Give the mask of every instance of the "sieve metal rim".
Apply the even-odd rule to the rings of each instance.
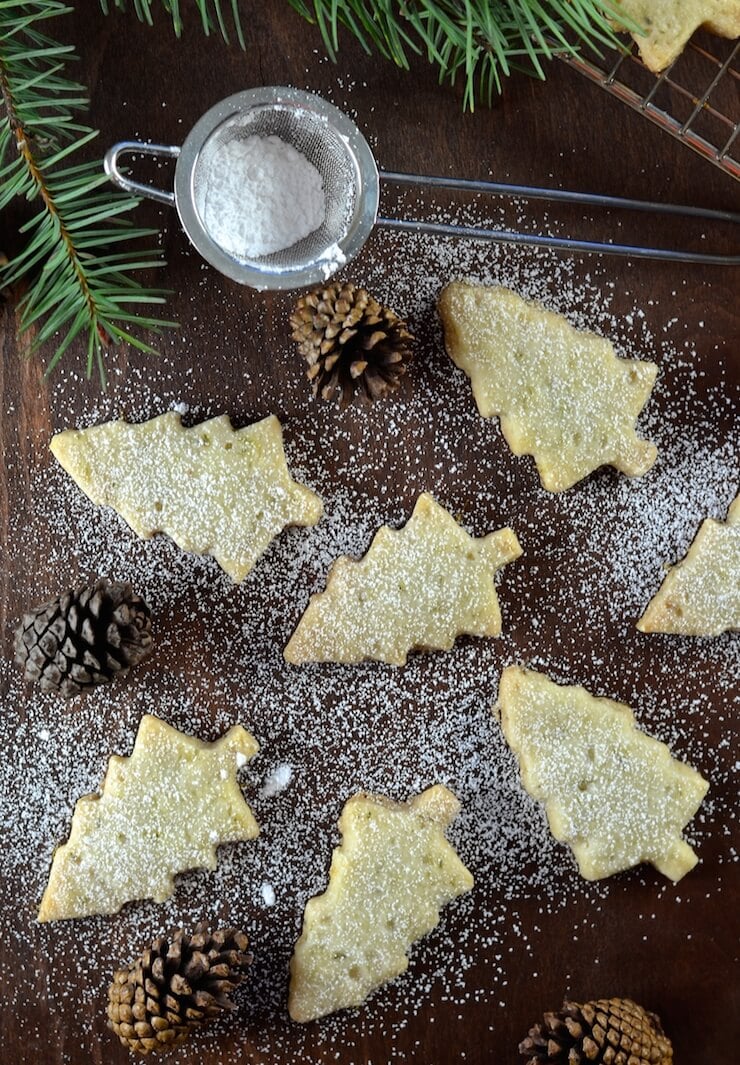
[[[356,257],[368,238],[376,220],[379,200],[379,181],[377,165],[369,145],[357,126],[347,115],[318,95],[289,87],[265,86],[239,92],[217,103],[198,120],[185,139],[178,157],[174,177],[174,199],[183,228],[196,249],[215,268],[233,280],[260,290],[280,290],[307,287],[323,280]],[[308,111],[327,123],[345,143],[355,173],[356,191],[354,212],[344,236],[336,242],[344,259],[332,269],[332,258],[319,258],[299,267],[270,270],[235,260],[211,238],[200,217],[195,201],[194,181],[200,155],[212,134],[230,119],[269,107]]]

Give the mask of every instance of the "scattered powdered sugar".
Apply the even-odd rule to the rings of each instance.
[[[244,138],[234,137],[218,147],[208,158],[204,185],[202,215],[205,226],[213,240],[230,255],[241,261],[270,254],[287,249],[320,227],[325,219],[325,200],[321,175],[314,165],[298,150],[275,135],[265,137],[253,135]]]
[[[458,1005],[461,1042],[470,1022],[495,1030],[517,985],[536,981],[552,921],[573,929],[572,977],[586,984],[579,959],[615,899],[630,905],[648,937],[653,918],[676,927],[700,898],[700,885],[722,896],[724,863],[733,862],[734,705],[738,699],[740,643],[731,633],[708,641],[639,635],[634,624],[661,580],[662,567],[685,553],[703,517],[723,518],[738,486],[738,395],[723,352],[688,350],[662,326],[678,312],[624,294],[631,278],[608,261],[584,263],[539,252],[376,232],[350,274],[409,320],[419,352],[400,393],[368,410],[312,402],[301,364],[286,337],[291,296],[271,300],[273,318],[249,319],[258,340],[246,346],[244,324],[218,310],[235,296],[231,285],[210,270],[200,280],[214,314],[202,323],[196,293],[190,321],[158,361],[131,360],[125,381],[87,399],[71,366],[54,379],[49,424],[56,430],[118,416],[138,421],[180,406],[191,423],[224,412],[240,426],[275,411],[283,424],[290,473],[322,496],[326,514],[317,526],[280,534],[241,586],[234,585],[213,560],[182,553],[166,536],[140,541],[114,512],[92,505],[49,457],[46,436],[32,442],[30,468],[7,455],[12,504],[28,479],[32,505],[13,509],[7,553],[21,603],[40,602],[83,577],[103,574],[130,581],[154,612],[155,653],[125,679],[66,706],[49,694],[25,692],[17,666],[0,661],[0,821],[5,829],[1,862],[7,886],[0,927],[9,954],[39,959],[0,973],[7,1010],[16,1002],[46,999],[72,1044],[105,1061],[104,995],[111,972],[164,930],[205,921],[245,926],[256,958],[237,1014],[192,1040],[191,1054],[212,1047],[220,1063],[236,1065],[247,1057],[290,1065],[338,1060],[364,1065],[366,1039],[382,1036],[386,1061],[431,1059],[408,1053],[407,1030],[421,1013],[433,1031],[435,1001]],[[443,283],[463,277],[508,285],[614,340],[619,354],[655,360],[661,372],[637,430],[659,447],[656,465],[636,481],[604,469],[559,496],[542,491],[531,459],[512,456],[495,421],[478,417],[467,379],[444,354],[433,304]],[[492,709],[501,670],[514,661],[632,705],[639,724],[710,780],[710,792],[685,834],[702,862],[676,890],[649,867],[593,884],[581,880],[569,850],[552,839],[541,807],[527,796]],[[167,903],[131,903],[117,916],[39,926],[34,919],[54,846],[68,834],[74,800],[100,786],[110,753],[130,754],[139,719],[151,711],[178,728],[211,741],[239,721],[260,741],[261,751],[238,775],[262,831],[258,840],[220,848],[218,869],[184,874]],[[409,972],[375,995],[363,1010],[344,1013],[304,1029],[286,1018],[287,967],[308,897],[323,891],[342,804],[361,789],[403,800],[438,781],[455,792],[463,807],[448,836],[476,880],[476,888],[444,911],[440,927],[413,949]],[[291,667],[281,653],[311,594],[323,588],[330,563],[340,554],[363,555],[380,524],[403,525],[420,491],[428,491],[476,536],[510,524],[525,553],[496,580],[504,632],[497,640],[460,639],[449,653],[412,655],[404,669],[376,664]],[[218,344],[223,388],[201,375],[201,351]],[[45,1020],[28,1029],[29,1047],[49,1043]],[[714,385],[704,383],[702,365],[719,361]]]

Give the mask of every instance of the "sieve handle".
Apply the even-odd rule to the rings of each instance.
[[[151,185],[138,182],[126,176],[121,170],[119,164],[120,157],[127,154],[138,153],[159,157],[178,158],[181,150],[179,146],[160,145],[134,141],[122,141],[112,146],[106,153],[104,159],[104,169],[111,181],[122,189],[137,196],[145,197],[170,206],[175,206],[175,192],[163,190]]]
[[[740,254],[721,254],[670,248],[585,240],[438,222],[430,220],[389,217],[377,217],[376,224],[381,227],[433,235],[486,240],[496,243],[530,245],[568,252],[591,252],[635,258],[717,265],[740,266]],[[699,218],[740,226],[740,213],[721,210],[554,189],[506,184],[481,180],[380,171],[380,179],[384,183],[485,194],[507,198],[527,198],[630,210],[660,215],[671,215],[687,218]]]

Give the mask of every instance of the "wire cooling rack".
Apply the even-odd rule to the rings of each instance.
[[[640,59],[635,44],[623,52],[608,50],[598,59],[559,54],[559,58],[735,178],[740,179],[740,42],[731,42],[706,34],[698,34],[676,60],[658,76],[650,72]]]

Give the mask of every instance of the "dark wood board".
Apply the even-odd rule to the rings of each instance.
[[[49,437],[60,428],[122,414],[139,419],[181,400],[201,415],[226,411],[240,426],[274,411],[285,425],[290,460],[322,493],[340,489],[357,508],[365,496],[397,524],[423,488],[434,492],[479,535],[508,521],[521,523],[525,560],[500,589],[507,632],[496,648],[465,640],[451,661],[480,674],[480,686],[491,703],[502,664],[532,655],[531,612],[543,587],[553,607],[540,615],[539,652],[559,676],[637,706],[646,690],[645,724],[712,780],[711,802],[697,832],[701,863],[675,889],[649,868],[622,874],[600,894],[583,891],[567,855],[552,880],[536,876],[537,855],[518,877],[534,886],[511,899],[494,870],[484,869],[471,907],[449,907],[443,930],[417,949],[399,990],[388,989],[363,1013],[298,1030],[274,1005],[284,999],[289,946],[298,932],[304,895],[321,883],[334,839],[331,827],[350,791],[342,769],[334,807],[325,797],[355,743],[388,738],[385,759],[356,785],[403,795],[415,777],[402,752],[404,730],[446,734],[427,693],[437,684],[442,702],[453,697],[446,667],[417,657],[409,668],[409,702],[391,710],[371,693],[395,682],[387,669],[358,671],[356,717],[336,722],[341,693],[317,708],[314,734],[281,710],[291,684],[281,672],[268,681],[272,645],[281,645],[327,566],[304,560],[294,572],[301,594],[276,580],[230,592],[211,561],[197,564],[192,584],[175,551],[158,547],[170,568],[151,580],[164,652],[109,694],[96,694],[85,709],[24,691],[9,665],[2,673],[4,787],[33,818],[51,808],[47,840],[20,814],[2,824],[3,837],[28,832],[27,865],[0,866],[4,882],[0,943],[1,1061],[49,1065],[125,1062],[129,1057],[104,1028],[105,987],[113,968],[144,946],[147,936],[196,914],[245,924],[254,941],[256,1001],[245,992],[238,1015],[173,1056],[180,1063],[305,1062],[515,1065],[517,1043],[544,1010],[557,1008],[562,998],[628,994],[660,1014],[675,1046],[676,1065],[731,1065],[737,1058],[730,1032],[737,1013],[738,900],[736,794],[730,769],[737,757],[736,714],[740,692],[732,642],[639,638],[618,606],[592,613],[598,583],[622,580],[608,544],[586,556],[594,542],[574,499],[588,500],[591,516],[610,491],[633,517],[636,505],[613,471],[599,473],[561,500],[539,491],[531,460],[511,457],[495,429],[476,418],[466,379],[454,374],[441,346],[429,279],[473,270],[472,261],[422,242],[417,260],[378,233],[346,275],[414,308],[420,355],[405,387],[436,396],[428,415],[396,398],[368,413],[310,404],[301,366],[286,335],[291,295],[257,294],[220,279],[201,263],[171,215],[147,204],[140,215],[164,226],[170,314],[181,322],[180,333],[164,341],[161,361],[129,351],[116,353],[107,395],[74,364],[47,381],[41,360],[25,361],[18,350],[12,308],[2,316],[0,533],[2,654],[12,658],[12,626],[24,609],[90,573],[92,514],[65,489],[48,450]],[[739,210],[738,184],[561,64],[549,67],[547,84],[514,75],[493,107],[462,114],[459,90],[437,85],[434,71],[419,59],[408,74],[364,52],[346,36],[337,66],[326,60],[318,34],[282,3],[244,3],[247,47],[244,53],[189,26],[178,42],[160,12],[152,29],[119,12],[106,18],[88,1],[64,22],[64,35],[78,46],[101,148],[130,136],[177,144],[206,109],[230,93],[259,84],[292,84],[319,92],[355,116],[385,169],[479,177]],[[286,821],[293,800],[309,811],[313,787],[320,814],[305,830],[312,879],[272,911],[212,893],[230,881],[193,873],[171,905],[133,904],[117,917],[39,927],[33,919],[54,843],[65,837],[74,800],[101,780],[108,752],[128,753],[136,723],[146,709],[211,740],[233,719],[243,673],[227,674],[229,642],[256,657],[255,675],[264,686],[249,721],[271,766],[282,760],[314,769],[278,800],[255,807],[266,834],[259,860],[272,861],[270,818]],[[489,259],[481,252],[481,275],[522,279],[568,310],[564,282],[597,301],[571,310],[595,329],[644,309],[640,329],[620,325],[620,353],[657,358],[664,373],[649,427],[664,419],[687,461],[718,447],[731,477],[712,505],[719,511],[737,492],[739,369],[738,269],[586,258],[567,273],[533,254]],[[24,774],[39,723],[61,737],[54,758],[80,759],[79,775],[50,768],[48,796],[24,795]],[[678,539],[675,519],[685,505],[680,491],[671,505],[666,555],[654,559],[655,571],[687,547],[701,514],[704,487],[697,483]],[[127,558],[147,577],[142,551],[107,517],[99,534],[116,538],[96,557]],[[486,818],[486,802],[471,785],[462,843],[472,867],[475,817]],[[436,970],[458,971],[461,953],[469,957],[462,989],[480,989],[462,1004]],[[679,219],[657,227],[646,219],[637,232],[680,242],[687,234]],[[440,775],[455,783],[455,770],[440,747],[418,769],[424,786],[436,758]],[[730,228],[706,227],[706,243],[728,253],[738,248]],[[14,252],[21,208],[0,223],[0,246]],[[467,427],[452,453],[444,426],[447,402],[453,424]],[[262,880],[245,848],[244,876]],[[285,555],[271,550],[260,566],[282,565]],[[479,930],[489,918],[496,923],[487,947]],[[608,232],[612,222],[595,217],[591,232]],[[350,670],[336,673],[338,686],[355,684]],[[615,512],[604,528],[616,538],[620,519]],[[190,691],[198,713],[176,697]],[[255,630],[240,636],[240,613]],[[232,874],[242,859],[229,847]],[[646,572],[637,543],[634,567]],[[264,601],[264,587],[285,597]]]

